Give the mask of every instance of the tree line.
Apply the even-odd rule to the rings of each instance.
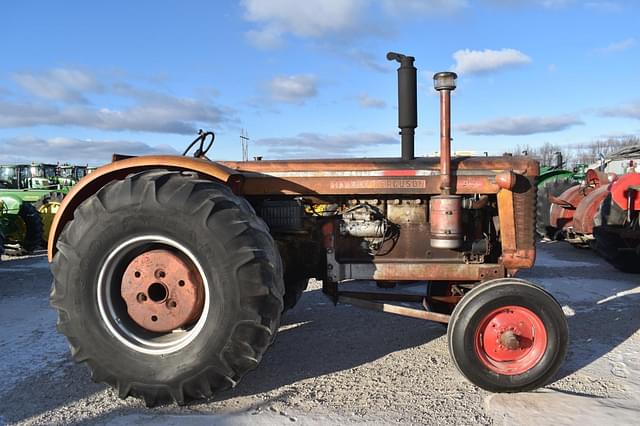
[[[640,137],[636,136],[628,136],[621,138],[611,138],[598,140],[586,143],[580,143],[564,145],[554,144],[547,142],[538,147],[533,147],[527,144],[523,145],[517,144],[514,149],[513,155],[526,155],[534,157],[539,161],[541,165],[554,165],[555,152],[561,152],[563,159],[564,167],[571,168],[579,164],[592,164],[599,160],[601,155],[606,156],[623,148],[635,145],[640,145]]]

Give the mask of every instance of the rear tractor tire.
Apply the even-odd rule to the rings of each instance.
[[[277,332],[283,305],[284,289],[280,256],[264,222],[258,218],[250,205],[222,184],[201,179],[195,173],[152,170],[130,175],[125,180],[111,182],[81,204],[60,235],[52,265],[54,280],[50,302],[59,311],[58,329],[68,337],[74,361],[88,363],[94,381],[105,382],[115,388],[122,399],[130,395],[143,398],[148,406],[173,400],[180,405],[191,399],[208,398],[214,393],[233,386],[250,370],[256,367]]]
[[[458,370],[472,383],[490,392],[517,392],[533,390],[546,384],[556,373],[564,360],[568,346],[568,326],[562,309],[553,297],[543,289],[523,280],[507,278],[489,281],[478,286],[465,295],[453,311],[448,327],[448,341],[450,354]]]

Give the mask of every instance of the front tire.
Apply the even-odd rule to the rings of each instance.
[[[24,202],[20,206],[19,212],[18,214],[26,226],[26,230],[24,240],[20,243],[22,248],[27,254],[31,254],[36,250],[42,248],[43,236],[43,222],[37,210],[32,203]]]
[[[123,180],[110,183],[82,203],[60,235],[52,265],[54,277],[50,303],[59,311],[58,329],[67,336],[74,360],[88,363],[94,380],[107,383],[116,389],[121,399],[131,395],[143,398],[148,405],[171,400],[181,404],[236,385],[246,372],[256,367],[277,332],[283,304],[282,266],[278,252],[266,226],[246,202],[221,184],[197,178],[194,173],[153,170],[131,175]]]
[[[458,370],[472,383],[490,392],[516,392],[532,390],[545,385],[559,369],[565,357],[568,346],[568,326],[562,309],[551,295],[544,290],[523,280],[509,278],[493,280],[482,284],[465,295],[452,314],[447,333],[450,354]]]
[[[54,191],[42,197],[34,206],[41,216],[43,229],[43,242],[46,247],[51,227],[54,218],[63,200],[65,194],[58,191]]]

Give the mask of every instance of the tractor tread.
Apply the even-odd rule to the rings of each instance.
[[[277,331],[283,306],[282,296],[284,292],[281,260],[267,226],[255,213],[249,203],[234,194],[224,185],[208,180],[195,178],[193,173],[154,170],[131,174],[121,181],[111,182],[81,204],[75,211],[74,220],[68,223],[59,238],[52,266],[54,278],[50,299],[51,304],[58,310],[59,321],[58,328],[69,340],[72,356],[76,362],[86,362],[92,371],[92,379],[116,387],[119,397],[136,396],[142,398],[148,406],[171,400],[180,405],[191,399],[208,397],[221,390],[235,386],[242,376],[257,365],[263,353],[272,342]],[[79,314],[72,295],[73,273],[85,259],[80,255],[82,244],[94,224],[105,212],[117,214],[125,209],[142,209],[147,201],[169,213],[188,205],[194,221],[201,221],[211,233],[219,235],[229,253],[234,253],[234,265],[228,268],[235,276],[234,281],[242,284],[240,302],[240,318],[233,327],[218,359],[198,360],[193,362],[200,367],[188,377],[178,377],[162,384],[141,381],[126,377],[116,377],[103,366],[94,351],[85,351],[78,336],[84,320]]]

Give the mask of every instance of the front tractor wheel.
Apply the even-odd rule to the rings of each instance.
[[[453,312],[448,329],[449,351],[459,371],[475,385],[493,392],[515,392],[533,390],[546,384],[559,369],[565,357],[568,345],[568,326],[562,309],[551,295],[542,289],[523,280],[509,278],[494,280],[480,285],[464,296]]]
[[[47,243],[53,219],[59,208],[64,198],[64,193],[57,191],[55,191],[42,197],[34,206],[38,211],[42,219],[43,233],[43,243],[45,247]]]
[[[54,277],[51,302],[59,314],[58,329],[68,337],[74,359],[78,362],[86,362],[92,371],[92,378],[115,387],[122,398],[132,395],[143,398],[148,405],[171,400],[181,404],[188,400],[206,397],[236,384],[245,373],[257,365],[276,333],[283,305],[283,285],[281,259],[266,226],[247,203],[221,184],[200,179],[193,173],[153,170],[131,175],[123,180],[110,183],[80,205],[60,236],[52,265]]]

